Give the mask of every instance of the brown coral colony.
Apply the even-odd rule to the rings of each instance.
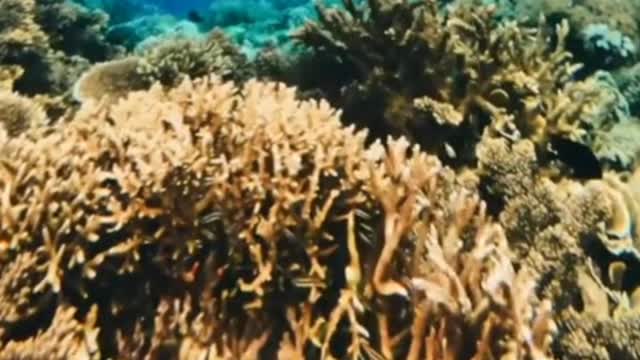
[[[636,152],[615,148],[625,129],[639,129],[624,99],[633,88],[615,89],[613,76],[583,69],[568,44],[579,18],[524,23],[507,19],[494,7],[461,0],[444,8],[434,0],[342,0],[339,8],[317,5],[317,18],[296,31],[292,39],[309,50],[289,60],[271,48],[251,58],[219,29],[200,39],[172,37],[130,52],[105,40],[103,15],[60,1],[0,0],[0,360],[7,359],[515,359],[640,359],[640,171],[635,166]],[[565,152],[588,152],[602,176],[588,176]],[[70,26],[85,26],[83,39],[101,52],[89,54],[65,38]],[[548,16],[552,7],[546,2],[535,9]]]

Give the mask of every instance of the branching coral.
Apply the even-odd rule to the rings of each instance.
[[[377,0],[368,1],[367,6],[359,7],[354,1],[344,0],[344,10],[318,7],[319,21],[308,23],[296,35],[297,39],[320,53],[327,53],[354,70],[340,91],[328,91],[338,95],[336,102],[343,106],[349,119],[378,122],[366,126],[407,135],[446,156],[455,150],[462,159],[473,155],[475,144],[486,125],[493,133],[512,138],[529,138],[543,148],[551,136],[579,139],[584,135],[585,119],[597,108],[603,94],[592,82],[575,82],[571,80],[579,66],[571,61],[564,44],[568,29],[566,22],[558,26],[556,42],[550,40],[542,28],[524,28],[512,23],[500,23],[494,16],[494,9],[489,7],[457,7],[445,15],[439,12],[435,1],[399,1]],[[368,106],[371,117],[359,118],[361,106]]]
[[[408,358],[419,359],[419,349],[426,346],[426,358],[459,358],[475,346],[476,355],[481,356],[487,350],[496,357],[519,358],[523,357],[546,358],[551,340],[550,333],[554,329],[550,301],[533,308],[523,300],[527,297],[535,297],[536,279],[525,269],[516,272],[512,266],[506,238],[500,226],[484,224],[470,234],[466,227],[479,219],[473,217],[473,199],[452,199],[454,222],[442,231],[443,236],[438,239],[436,227],[447,222],[438,220],[431,229],[423,228],[417,240],[426,242],[417,246],[425,253],[423,258],[419,258],[416,267],[418,274],[412,280],[424,297],[418,303],[412,329],[413,338]],[[519,314],[523,315],[521,326],[503,319],[505,314],[509,317]],[[499,343],[494,342],[496,334],[504,334],[505,339]],[[424,344],[416,334],[424,334],[426,340]],[[495,307],[503,309],[499,311],[490,310]],[[471,334],[482,334],[477,339]],[[470,235],[469,241],[460,241]]]
[[[36,19],[39,26],[49,37],[49,45],[52,49],[60,51],[69,56],[78,55],[92,62],[103,61],[120,53],[121,49],[106,41],[105,36],[107,29],[108,16],[103,11],[90,10],[74,2],[58,0],[39,0],[36,13]]]
[[[100,357],[143,356],[188,359],[208,354],[220,359],[296,354],[289,358],[428,357],[449,356],[462,359],[484,357],[547,358],[553,325],[547,303],[539,303],[531,292],[537,280],[527,269],[514,270],[502,228],[489,220],[474,190],[475,177],[457,175],[403,139],[365,146],[366,133],[342,126],[335,111],[325,102],[297,101],[294,89],[279,84],[250,81],[241,89],[213,77],[183,83],[173,90],[155,86],[147,92],[134,93],[114,105],[87,103],[73,121],[4,141],[0,159],[0,241],[6,266],[23,271],[17,262],[29,263],[28,253],[41,254],[30,281],[0,288],[1,298],[12,297],[3,290],[38,283],[39,293],[27,292],[17,315],[29,310],[46,318],[70,304],[92,340],[99,329],[93,354]],[[15,324],[0,323],[0,349],[11,349]],[[20,335],[37,345],[43,321],[23,326]],[[57,299],[38,308],[32,301],[53,296]],[[64,344],[51,335],[47,344]]]
[[[95,326],[97,321],[95,307],[82,322],[75,319],[76,312],[74,308],[62,305],[56,311],[50,325],[46,330],[32,338],[22,341],[11,341],[4,346],[0,355],[0,360],[25,359],[95,359],[97,354],[97,346],[98,330]]]
[[[640,65],[636,65],[620,69],[612,74],[617,85],[629,104],[629,108],[632,115],[636,116],[640,115]]]

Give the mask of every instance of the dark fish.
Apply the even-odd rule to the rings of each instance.
[[[188,12],[187,16],[188,20],[194,23],[202,23],[204,20],[204,18],[200,15],[198,11],[194,10],[192,10]]]
[[[572,169],[574,177],[581,179],[587,179],[602,178],[603,172],[601,165],[599,161],[591,149],[585,145],[565,138],[555,137],[551,139],[550,148],[550,152],[553,158],[556,158]]]

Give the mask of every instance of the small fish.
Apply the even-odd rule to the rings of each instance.
[[[204,18],[200,15],[198,11],[194,10],[190,10],[187,15],[187,19],[190,21],[194,23],[200,23],[204,22]]]
[[[573,174],[576,178],[583,179],[587,179],[602,178],[603,172],[601,165],[599,161],[591,149],[586,145],[561,137],[554,137],[551,141],[549,149],[552,157],[559,160],[573,170]]]

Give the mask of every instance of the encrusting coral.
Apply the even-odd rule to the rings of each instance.
[[[542,149],[553,135],[583,141],[589,118],[599,108],[604,92],[591,81],[573,81],[573,76],[580,66],[571,61],[571,55],[565,48],[565,40],[569,30],[566,23],[559,24],[554,39],[543,28],[525,28],[513,22],[500,22],[494,15],[495,9],[487,6],[473,7],[463,6],[452,8],[446,15],[439,11],[436,1],[408,1],[371,0],[362,6],[351,0],[343,0],[344,9],[318,7],[319,21],[307,23],[294,37],[319,53],[334,57],[351,70],[351,76],[344,80],[340,89],[327,89],[326,94],[345,110],[346,117],[376,130],[406,135],[446,158],[454,153],[463,161],[474,155],[474,149],[485,127],[498,136],[530,139]]]
[[[550,304],[535,297],[536,277],[524,267],[514,268],[503,229],[488,218],[476,192],[474,175],[458,175],[402,138],[365,146],[366,133],[340,124],[339,113],[324,102],[295,100],[295,89],[278,84],[250,81],[240,88],[210,76],[166,90],[159,86],[133,94],[111,106],[87,102],[74,120],[45,129],[32,129],[29,135],[5,140],[0,151],[0,247],[0,268],[13,270],[0,275],[0,358],[10,358],[19,348],[25,355],[54,347],[48,358],[67,358],[72,353],[99,358],[202,358],[231,359],[263,357],[289,359],[318,358],[548,358],[554,326]]]

